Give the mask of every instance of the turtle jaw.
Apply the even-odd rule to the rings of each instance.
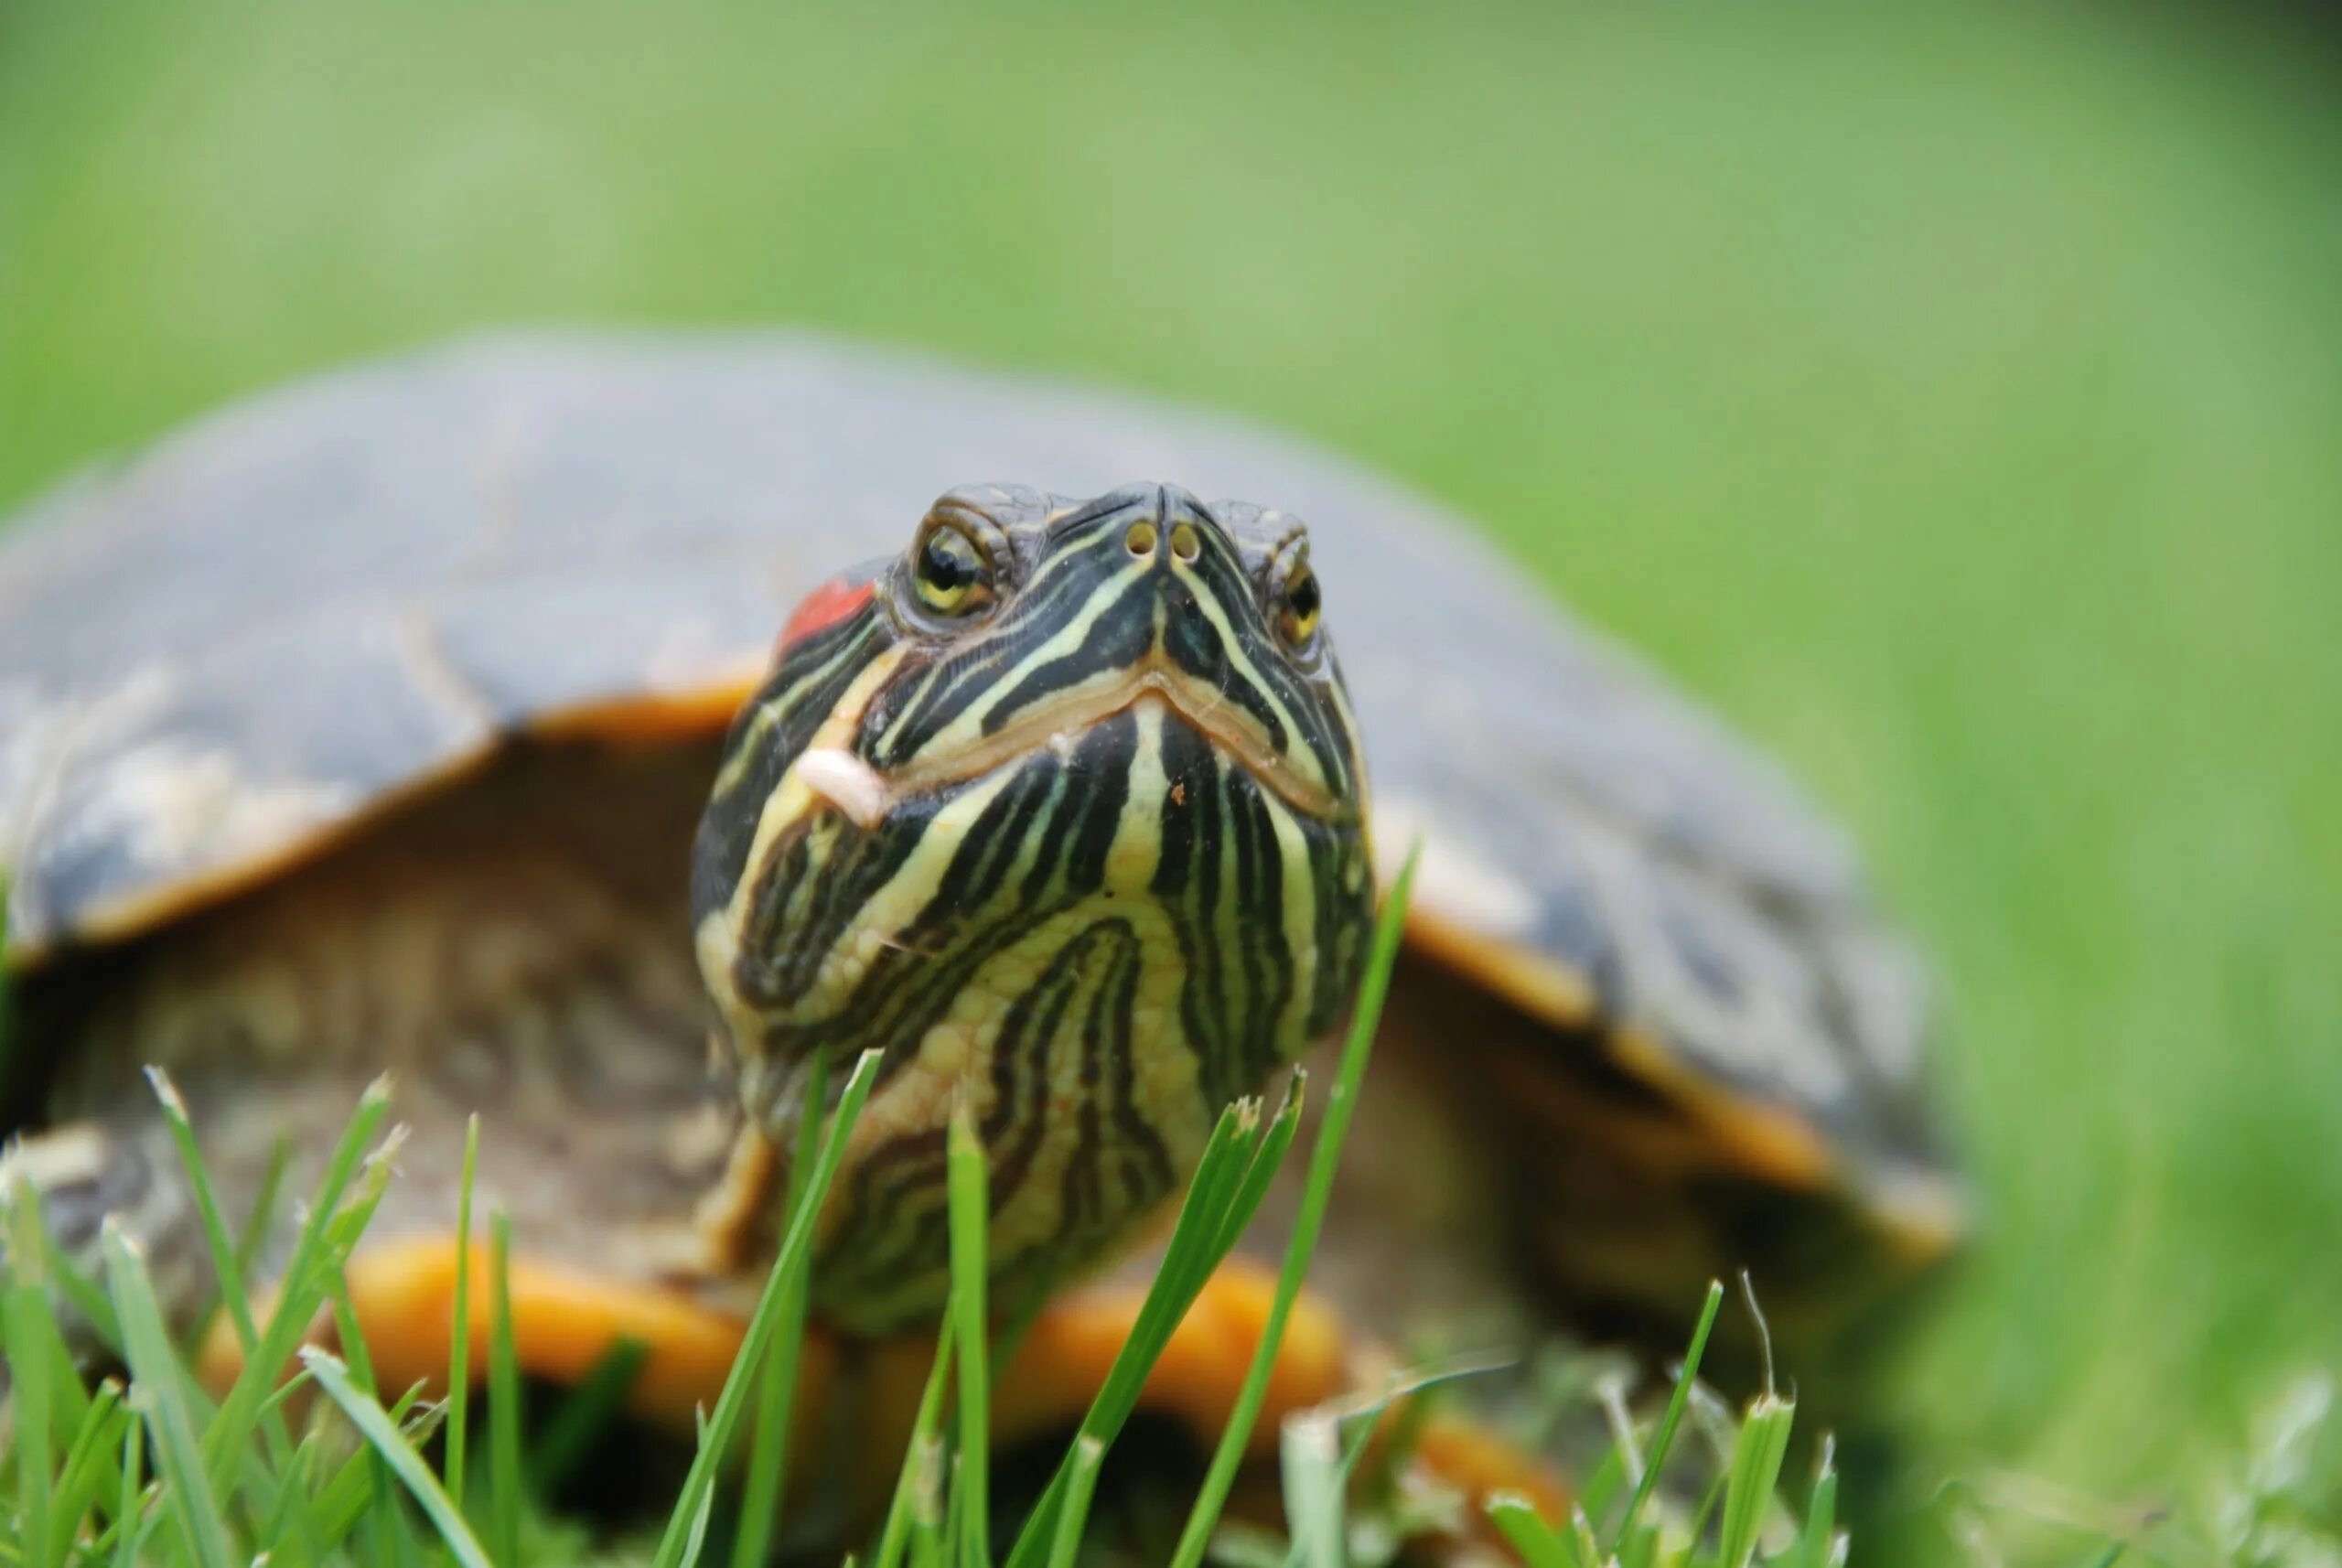
[[[912,765],[885,774],[853,750],[841,746],[811,748],[797,760],[796,773],[810,793],[866,831],[876,829],[902,801],[959,787],[1045,749],[1069,757],[1079,748],[1080,736],[1124,712],[1175,717],[1226,763],[1241,768],[1295,811],[1328,825],[1356,825],[1361,814],[1358,800],[1343,798],[1278,750],[1261,725],[1215,692],[1198,692],[1196,684],[1158,661],[1138,671],[1122,690],[1076,695],[1031,712],[1010,726],[955,753],[924,756]]]

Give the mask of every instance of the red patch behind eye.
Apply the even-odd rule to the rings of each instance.
[[[869,602],[875,591],[875,580],[855,581],[840,576],[814,589],[792,613],[777,640],[776,654],[783,653],[800,641],[853,615]]]

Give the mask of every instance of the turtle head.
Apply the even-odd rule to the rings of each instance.
[[[784,1146],[805,1122],[807,1078],[819,1058],[833,1095],[860,1052],[881,1049],[885,1062],[825,1220],[816,1299],[846,1326],[886,1327],[934,1311],[945,1295],[943,1135],[955,1105],[973,1118],[991,1160],[995,1277],[1077,1267],[1108,1251],[1181,1187],[1218,1114],[1339,1023],[1361,966],[1371,898],[1360,754],[1301,523],[1276,512],[1148,484],[1079,504],[1019,488],[962,489],[935,503],[900,555],[820,589],[790,621],[771,675],[736,719],[693,854],[695,943],[751,1115]]]

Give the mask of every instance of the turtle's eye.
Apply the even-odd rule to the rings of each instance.
[[[1276,618],[1279,634],[1291,650],[1303,653],[1312,646],[1319,629],[1322,609],[1322,594],[1318,580],[1305,556],[1295,559],[1287,568],[1277,591]]]
[[[993,572],[984,553],[968,535],[957,528],[943,526],[929,531],[916,551],[913,571],[915,587],[921,607],[935,617],[951,619],[963,618],[983,610],[994,600]]]

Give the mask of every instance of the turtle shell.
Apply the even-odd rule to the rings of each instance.
[[[514,736],[561,731],[649,736],[716,729],[759,671],[790,607],[843,565],[899,550],[929,499],[956,484],[995,478],[1085,495],[1144,477],[1274,504],[1307,519],[1370,752],[1378,839],[1387,861],[1423,843],[1410,934],[1419,950],[1555,1028],[1556,1049],[1602,1053],[1601,1066],[1699,1113],[1741,1165],[1794,1187],[1892,1182],[1934,1168],[1921,1102],[1927,1014],[1913,954],[1875,915],[1848,843],[1769,762],[1538,593],[1450,512],[1352,462],[1221,417],[1088,387],[978,372],[906,354],[779,333],[714,338],[542,336],[486,338],[328,375],[244,402],[35,504],[0,543],[0,853],[12,966],[140,931],[310,855],[394,801],[457,782]]]

